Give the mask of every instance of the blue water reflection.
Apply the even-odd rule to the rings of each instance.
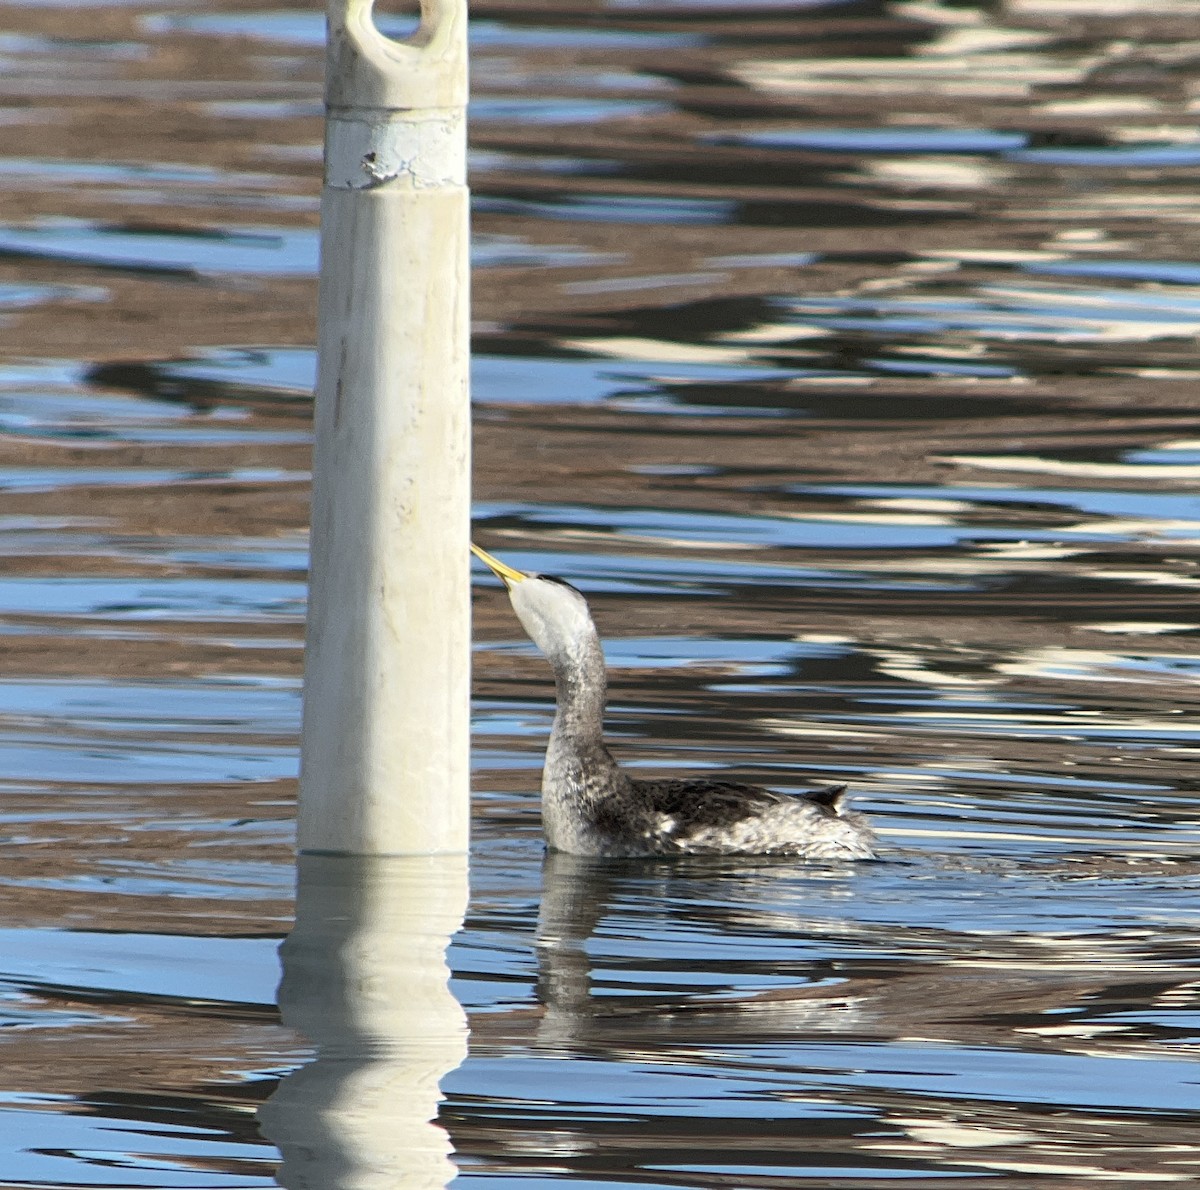
[[[591,599],[609,651],[612,746],[636,774],[732,776],[790,790],[844,780],[886,844],[883,862],[830,868],[764,860],[592,865],[542,855],[537,784],[554,705],[552,678],[490,575],[475,576],[474,829],[470,898],[446,965],[472,1034],[462,1066],[462,1018],[444,993],[446,936],[421,935],[454,1027],[436,1038],[392,928],[349,940],[334,928],[364,922],[371,899],[318,885],[309,961],[317,994],[289,1025],[273,1005],[277,947],[293,925],[294,807],[306,571],[324,19],[317,7],[11,3],[0,56],[0,872],[1,1182],[42,1187],[271,1188],[318,1152],[346,1169],[375,1157],[389,1186],[411,1138],[390,1113],[405,1046],[427,1058],[414,1121],[444,1182],[450,1144],[462,1187],[718,1186],[1191,1182],[1196,1158],[1200,816],[1196,808],[1200,429],[1194,396],[1200,248],[1193,32],[1179,12],[1078,1],[1064,26],[1062,4],[865,5],[828,0],[616,0],[535,11],[500,1],[471,21],[476,534],[513,564],[568,577]],[[299,1123],[275,1145],[255,1121],[292,1095]],[[426,880],[412,899],[439,913],[463,905]],[[392,1009],[418,1018],[407,1042],[374,1026]]]

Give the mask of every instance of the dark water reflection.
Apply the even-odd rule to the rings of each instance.
[[[530,1126],[562,1174],[618,1182],[632,1159],[645,1177],[672,1185],[704,1184],[703,1177],[734,1177],[739,1185],[773,1185],[778,1178],[966,1176],[1000,1172],[1119,1177],[1131,1128],[1148,1174],[1188,1162],[1196,1083],[1189,1047],[1196,1021],[1190,988],[1194,922],[1178,921],[1179,897],[1195,893],[1197,866],[1128,860],[1091,864],[942,860],[914,852],[902,861],[803,873],[776,862],[601,866],[557,857],[547,862],[537,920],[536,1006],[506,1008],[499,990],[492,1013],[475,1015],[471,1063],[447,1081],[454,1130],[515,1176],[530,1169]],[[479,1102],[473,1063],[504,1091]],[[523,926],[498,915],[493,929],[511,939]]]
[[[489,578],[476,600],[476,822],[470,909],[449,961],[473,1035],[437,1113],[465,1185],[840,1186],[1195,1182],[1199,1177],[1197,755],[1200,423],[1195,396],[1200,280],[1197,5],[1045,0],[968,3],[476,0],[472,7],[477,533],[516,564],[568,575],[590,596],[610,651],[614,744],[639,770],[728,772],[785,788],[847,780],[890,848],[886,863],[800,870],[777,862],[543,866],[534,789],[552,709],[547,673]],[[6,3],[0,45],[0,896],[0,1022],[7,1047],[0,1097],[0,1186],[271,1186],[280,1155],[255,1126],[256,1111],[310,1052],[273,1009],[278,941],[290,925],[320,147],[321,7]]]

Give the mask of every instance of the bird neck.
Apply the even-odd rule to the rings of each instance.
[[[557,705],[553,735],[561,739],[572,739],[581,743],[599,741],[603,732],[603,718],[606,700],[606,670],[600,638],[594,634],[572,643],[571,647],[551,659],[556,681]]]
[[[542,819],[547,842],[551,849],[593,855],[597,843],[592,822],[600,805],[623,791],[625,778],[603,741],[603,718],[606,694],[606,671],[599,637],[593,635],[572,641],[570,649],[551,657],[557,687],[557,708],[547,750],[542,782]]]

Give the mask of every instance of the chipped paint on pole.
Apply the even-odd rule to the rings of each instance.
[[[466,0],[423,0],[420,27],[404,42],[385,37],[374,27],[369,0],[329,0],[325,174],[323,191],[312,532],[298,842],[302,851],[359,854],[426,854],[465,851],[468,845],[470,608],[469,597],[468,193],[465,186],[467,73]]]

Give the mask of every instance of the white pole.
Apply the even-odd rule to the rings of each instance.
[[[468,195],[465,184],[466,0],[422,0],[420,28],[404,43],[381,36],[372,21],[371,0],[329,0],[325,185],[323,189],[312,533],[299,815],[301,851],[358,854],[424,854],[466,851],[468,845],[470,604],[469,597]]]

